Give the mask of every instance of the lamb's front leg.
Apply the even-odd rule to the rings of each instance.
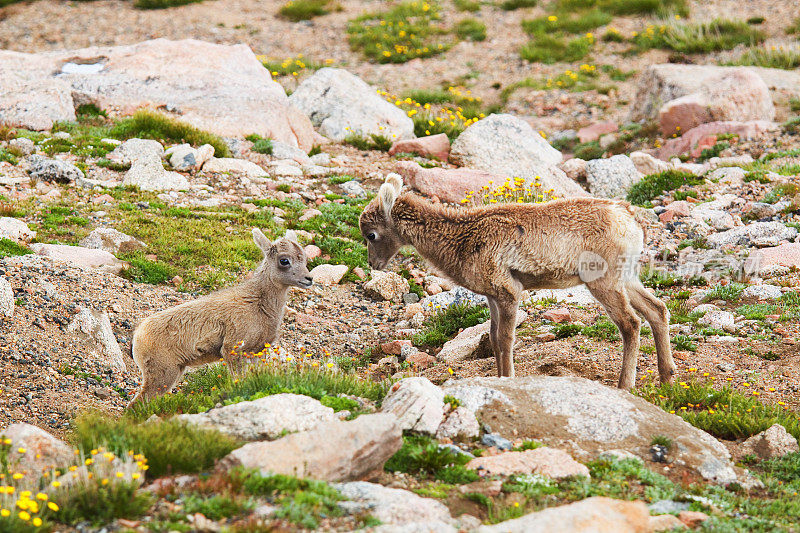
[[[495,298],[487,295],[487,299],[490,312],[490,330],[489,334],[490,346],[496,360],[496,367],[498,376],[502,377],[504,374],[504,361],[502,357],[500,346],[498,339],[500,316],[500,312],[498,304]]]
[[[498,309],[497,332],[497,343],[499,350],[498,358],[501,362],[499,370],[501,377],[514,377],[515,373],[513,357],[513,348],[515,341],[516,319],[519,303],[519,298],[508,298],[496,301]]]

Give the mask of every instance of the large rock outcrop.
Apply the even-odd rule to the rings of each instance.
[[[302,82],[289,98],[290,102],[308,116],[312,123],[319,128],[320,133],[336,141],[341,141],[350,134],[368,135],[372,134],[384,136],[392,141],[414,138],[414,123],[403,110],[379,96],[376,90],[354,75],[343,69],[327,67],[319,70],[312,76]]]
[[[548,445],[565,448],[578,460],[588,460],[608,451],[620,449],[628,451],[645,460],[651,460],[650,450],[652,438],[657,435],[667,436],[674,442],[669,456],[674,466],[693,470],[709,481],[724,484],[748,481],[749,476],[734,469],[728,450],[712,436],[692,426],[679,417],[625,391],[605,386],[583,378],[538,376],[521,378],[475,378],[448,381],[442,386],[444,393],[460,400],[463,406],[474,411],[481,422],[489,425],[493,431],[509,438],[533,439]]]
[[[117,114],[129,114],[141,107],[165,108],[182,120],[202,129],[224,136],[242,136],[253,133],[308,150],[313,146],[315,134],[308,118],[290,104],[284,91],[246,45],[221,45],[190,39],[176,41],[157,39],[126,46],[100,47],[32,54],[0,50],[0,121],[16,126],[39,130],[49,129],[55,121],[75,121],[75,108],[80,104],[91,103]]]

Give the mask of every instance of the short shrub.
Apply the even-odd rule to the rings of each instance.
[[[262,138],[261,136],[253,134],[245,138],[253,143],[251,150],[258,153],[270,155],[273,153],[273,147],[272,140],[268,138]]]
[[[324,15],[329,13],[328,5],[330,4],[330,0],[290,0],[280,7],[278,14],[282,17],[294,22],[298,22],[304,20],[308,20],[315,17]]]
[[[626,199],[631,203],[637,205],[643,205],[664,193],[678,189],[684,185],[693,186],[703,183],[704,179],[696,176],[690,173],[674,170],[670,170],[646,176],[629,189]]]
[[[568,338],[580,334],[584,328],[581,325],[573,323],[564,323],[562,324],[557,324],[553,327],[552,332],[556,337],[558,339]]]
[[[598,159],[602,157],[605,151],[600,146],[598,141],[591,141],[589,142],[579,144],[575,147],[574,152],[575,157],[586,160]]]
[[[420,330],[413,338],[414,345],[423,346],[440,346],[450,339],[461,329],[477,325],[489,319],[489,311],[486,307],[467,304],[454,304],[443,309],[437,310],[425,320]]]
[[[722,19],[715,19],[708,22],[683,24],[679,23],[657,26],[651,25],[634,37],[633,41],[639,49],[660,48],[670,49],[682,53],[706,53],[732,49],[741,44],[754,45],[762,42],[765,38],[764,33],[752,27],[745,22]]]
[[[793,70],[800,67],[800,51],[797,47],[789,48],[771,46],[773,47],[759,47],[751,48],[745,52],[731,63],[732,65],[755,66]]]
[[[147,512],[153,502],[153,498],[150,493],[138,490],[139,484],[131,481],[123,482],[97,479],[91,479],[83,483],[79,483],[55,494],[53,498],[58,506],[58,511],[54,515],[59,522],[74,525],[84,521],[96,526],[100,526],[120,518],[135,520]]]
[[[353,146],[358,149],[364,151],[374,150],[387,152],[391,147],[392,141],[383,135],[375,134],[370,134],[367,136],[357,133],[350,133],[343,141],[344,143]]]
[[[479,41],[484,41],[486,38],[486,27],[483,22],[474,18],[466,18],[459,21],[454,27],[454,31],[459,38],[464,40]]]
[[[212,496],[206,496],[198,494],[188,494],[182,498],[185,513],[192,515],[199,513],[212,520],[219,520],[227,518],[233,518],[251,510],[255,506],[253,501],[227,494],[216,494]]]
[[[148,110],[140,110],[130,117],[122,119],[112,128],[110,135],[117,139],[143,138],[176,143],[187,143],[197,146],[204,144],[210,144],[215,148],[215,157],[230,157],[230,150],[221,138],[163,114]]]
[[[677,335],[671,340],[676,350],[683,351],[687,351],[696,352],[697,347],[692,338],[686,335]]]
[[[436,441],[428,437],[422,436],[403,436],[404,443],[400,450],[385,463],[384,469],[390,472],[402,472],[419,475],[429,475],[444,482],[462,484],[477,480],[479,476],[473,471],[466,470],[462,467],[469,461],[469,456],[457,453],[446,447],[440,447]]]
[[[611,14],[595,9],[587,12],[579,13],[573,15],[565,14],[544,16],[522,22],[522,27],[525,32],[531,34],[543,34],[560,31],[578,34],[588,32],[598,27],[608,24],[612,19]]]

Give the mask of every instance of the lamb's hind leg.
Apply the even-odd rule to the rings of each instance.
[[[627,294],[623,286],[618,283],[608,286],[604,279],[591,284],[587,283],[587,287],[595,298],[602,304],[612,320],[619,329],[623,339],[623,361],[618,386],[623,389],[631,389],[635,383],[641,321],[631,305]]]
[[[184,368],[174,363],[164,363],[156,364],[151,360],[139,365],[142,372],[142,385],[141,389],[131,402],[132,404],[142,399],[148,399],[171,392],[171,391],[184,372]]]
[[[643,315],[652,328],[657,353],[659,374],[661,382],[671,382],[677,369],[672,356],[669,334],[669,311],[664,303],[646,290],[646,288],[637,280],[629,283],[626,287],[627,294],[634,309]]]

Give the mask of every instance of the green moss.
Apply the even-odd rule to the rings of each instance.
[[[298,22],[303,20],[307,20],[330,13],[329,5],[331,0],[290,0],[282,5],[278,12],[280,16],[294,22]]]
[[[16,256],[27,255],[33,253],[30,249],[7,238],[0,238],[0,258],[12,256]]]
[[[180,143],[188,143],[194,146],[209,144],[215,148],[215,157],[230,157],[230,152],[227,146],[221,138],[163,114],[147,110],[140,110],[130,117],[122,119],[109,132],[110,136],[120,139],[138,138],[153,139],[163,142]]]
[[[470,40],[476,42],[486,40],[486,25],[481,21],[474,18],[466,18],[459,21],[454,27],[454,31],[459,38],[463,40]]]
[[[693,186],[703,183],[704,179],[700,177],[697,177],[690,173],[673,170],[669,170],[663,172],[646,176],[629,189],[626,199],[633,204],[638,205],[643,205],[664,193],[678,189],[684,185]]]

